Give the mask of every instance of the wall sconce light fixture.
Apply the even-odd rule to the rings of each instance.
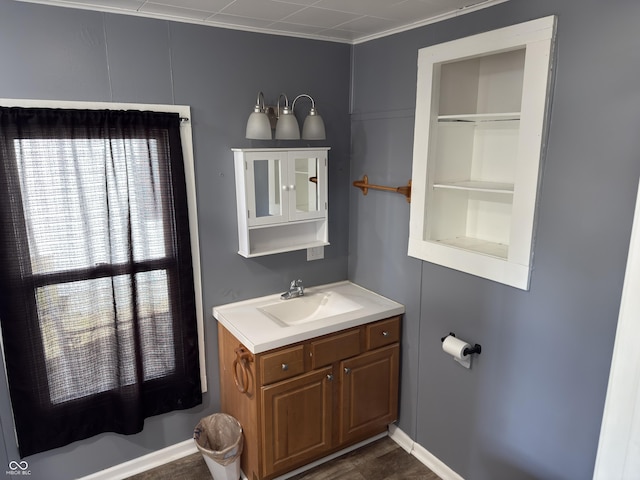
[[[251,113],[247,122],[246,131],[246,138],[255,139],[266,139],[270,140],[272,138],[269,118],[266,112],[263,92],[259,92],[256,100],[256,104],[254,107],[254,111]]]
[[[275,128],[275,138],[281,140],[297,140],[301,138],[305,140],[324,140],[326,136],[325,127],[322,118],[317,112],[313,98],[307,94],[301,94],[295,97],[290,107],[288,97],[283,93],[278,98],[277,107],[265,106],[263,93],[259,92],[254,109],[247,122],[246,133],[246,138],[268,140],[272,139],[271,129]],[[304,121],[301,136],[298,122],[293,112],[296,102],[301,98],[308,98],[311,102],[311,108]],[[281,111],[280,99],[284,99],[284,104]]]

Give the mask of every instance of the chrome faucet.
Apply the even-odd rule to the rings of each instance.
[[[281,295],[281,299],[286,300],[302,296],[304,296],[304,289],[303,284],[301,279],[291,281],[290,285],[289,290]]]

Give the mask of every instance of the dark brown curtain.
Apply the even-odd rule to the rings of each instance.
[[[7,372],[20,453],[24,457],[108,431],[129,434],[140,432],[146,417],[201,404],[195,303],[184,171],[178,115],[154,112],[0,108],[0,316]]]

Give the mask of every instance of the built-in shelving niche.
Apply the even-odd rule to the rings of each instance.
[[[409,255],[526,290],[529,286],[537,189],[548,102],[552,48],[555,29],[555,16],[541,19],[426,48],[419,50]]]

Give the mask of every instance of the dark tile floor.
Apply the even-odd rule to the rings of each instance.
[[[386,437],[291,478],[291,480],[439,480],[439,477],[432,472],[414,457],[406,452],[388,437]],[[131,477],[127,480],[207,480],[212,478],[200,452],[171,463]]]

